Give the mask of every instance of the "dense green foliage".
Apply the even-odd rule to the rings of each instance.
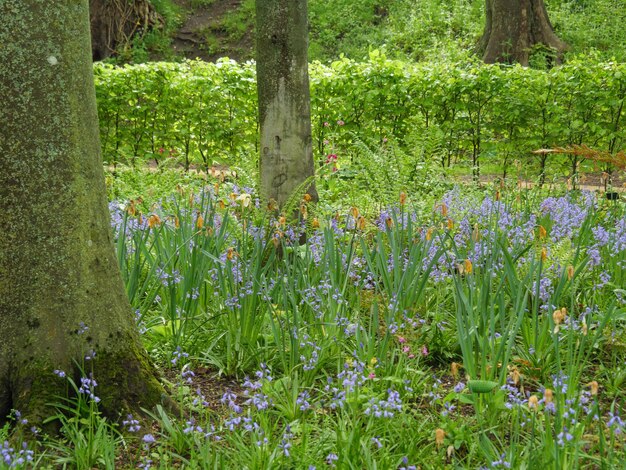
[[[531,154],[535,149],[582,144],[614,154],[625,148],[626,58],[623,2],[614,0],[546,0],[556,32],[571,45],[566,65],[546,71],[545,51],[535,50],[531,68],[480,65],[470,52],[482,30],[484,0],[310,0],[311,58],[328,61],[311,63],[313,134],[320,202],[314,205],[297,193],[285,213],[299,213],[299,219],[290,221],[270,210],[257,198],[258,130],[254,64],[228,61],[95,66],[101,136],[117,258],[143,340],[167,380],[185,417],[170,416],[160,406],[146,417],[123,416],[114,424],[99,413],[97,371],[86,356],[83,377],[66,377],[69,397],[60,397],[48,421],[59,425],[61,437],[46,435],[13,410],[10,423],[0,429],[0,468],[342,468],[392,469],[487,468],[622,468],[626,459],[626,215],[623,201],[564,187],[524,189],[508,178],[485,186],[455,186],[450,172],[481,169],[530,179],[558,161],[558,172],[572,177],[581,163],[576,155]],[[142,62],[156,49],[163,57],[175,58],[167,43],[183,12],[169,0],[154,0],[168,21],[166,33],[149,32],[121,59]],[[253,26],[252,0],[219,21],[224,33],[235,38]],[[210,5],[214,0],[189,0],[192,7]],[[78,335],[90,325],[77,325]]]
[[[290,224],[259,206],[252,189],[167,169],[156,173],[121,168],[108,176],[109,190],[118,197],[110,205],[118,257],[128,295],[136,311],[138,326],[154,358],[170,371],[174,396],[188,416],[176,419],[157,408],[150,424],[128,415],[119,429],[98,415],[97,384],[81,388],[68,378],[76,397],[60,403],[51,419],[60,423],[65,440],[47,438],[43,448],[31,442],[21,449],[19,434],[1,450],[5,466],[26,467],[29,459],[44,465],[110,468],[131,468],[309,468],[409,468],[413,465],[429,468],[591,468],[601,461],[612,469],[624,460],[626,424],[622,418],[624,396],[626,221],[623,206],[592,194],[572,192],[555,194],[496,186],[482,192],[459,188],[446,192],[403,194],[374,217],[363,217],[360,208],[316,208],[301,200],[300,221]],[[207,380],[207,369],[229,376],[224,383],[215,375]],[[16,411],[13,416],[18,430],[27,430]],[[298,243],[303,229],[309,234],[304,245]]]
[[[475,46],[482,32],[484,23],[484,0],[309,0],[310,40],[309,56],[313,60],[329,61],[338,59],[342,55],[360,61],[367,59],[369,48],[382,49],[391,57],[406,60],[428,60],[463,56]],[[558,35],[570,45],[569,57],[584,54],[594,56],[602,60],[624,60],[626,56],[626,33],[622,25],[626,22],[626,8],[621,0],[546,0],[550,18]],[[228,50],[228,42],[235,43],[245,32],[254,30],[253,1],[246,0],[219,20],[219,34],[229,39],[222,45],[222,37],[207,35],[207,47],[211,53],[219,49],[227,57],[232,51],[238,57],[255,57],[251,42],[249,51]],[[154,0],[156,7],[165,16],[167,26],[164,32],[147,35],[146,41],[137,41],[134,46],[136,53],[128,51],[121,59],[142,62],[148,58],[147,51],[155,52],[162,58],[175,58],[175,52],[168,48],[169,38],[180,24],[183,14],[171,0]],[[544,51],[537,49],[533,61],[534,66],[542,67]],[[213,4],[213,0],[193,0],[191,7]]]
[[[363,141],[369,146],[393,146],[404,152],[404,163],[413,167],[420,161],[438,162],[445,168],[456,162],[466,163],[478,171],[481,160],[497,163],[505,173],[514,160],[532,160],[531,150],[581,144],[612,152],[622,150],[626,137],[623,119],[626,96],[626,68],[623,64],[575,62],[547,71],[518,67],[487,66],[480,64],[419,63],[411,64],[386,59],[381,53],[373,52],[367,62],[355,62],[345,59],[326,65],[315,63],[311,65],[312,111],[314,146],[320,166],[331,153],[345,164],[363,154]],[[195,164],[208,168],[216,162],[252,171],[256,163],[257,121],[254,65],[222,61],[215,64],[201,62],[167,63],[123,67],[97,66],[95,71],[104,159],[111,164],[155,160],[160,164],[172,159],[185,165]],[[572,177],[577,171],[578,160],[572,156],[567,173]],[[547,159],[546,155],[537,157],[542,173]]]

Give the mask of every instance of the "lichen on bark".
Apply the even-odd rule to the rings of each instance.
[[[260,0],[256,2],[257,26],[257,79],[260,131],[260,165],[261,195],[265,200],[274,199],[282,207],[295,190],[314,174],[314,165],[312,147],[307,48],[308,50],[307,0]],[[314,201],[318,200],[315,185],[313,184],[307,189]]]
[[[101,158],[89,39],[88,0],[55,2],[44,0],[2,0],[0,4],[0,103],[0,233],[0,334],[3,338],[0,353],[0,421],[11,406],[36,419],[43,417],[45,404],[65,392],[66,387],[52,372],[59,368],[73,374],[90,350],[96,351],[94,375],[101,388],[103,410],[112,417],[125,406],[137,408],[140,404],[148,408],[159,402],[162,389],[140,343],[114,255]],[[122,396],[139,397],[130,385],[142,391],[143,401],[123,401]],[[121,364],[132,365],[121,374],[116,367]],[[85,335],[78,334],[82,324],[89,328]]]

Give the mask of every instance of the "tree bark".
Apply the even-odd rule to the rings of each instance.
[[[94,61],[103,60],[115,54],[118,48],[127,46],[136,35],[143,35],[152,28],[160,28],[164,22],[149,0],[89,0],[91,27],[92,55]]]
[[[307,0],[258,0],[256,4],[257,26],[257,74],[260,132],[260,169],[261,195],[265,200],[274,199],[281,209],[293,193],[309,178],[314,176],[307,49],[308,45]],[[307,192],[317,201],[315,186],[312,182]]]
[[[88,0],[0,0],[0,123],[0,310],[0,423],[12,408],[18,409],[35,424],[48,414],[47,406],[65,394],[67,383],[52,372],[56,369],[63,370],[80,385],[80,373],[92,374],[98,385],[93,392],[101,398],[101,409],[107,416],[116,417],[126,410],[152,407],[162,399],[162,388],[138,336],[114,254],[102,165],[89,39],[90,32]],[[84,358],[93,351],[96,357],[88,362]]]
[[[540,44],[554,51],[554,59],[557,64],[561,62],[563,52],[567,49],[567,45],[554,32],[543,0],[485,0],[486,20],[484,32],[479,44],[479,49],[483,54],[483,60],[487,63],[503,62],[508,63],[518,63],[528,66],[533,47]]]

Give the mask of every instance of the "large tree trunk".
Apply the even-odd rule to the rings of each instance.
[[[93,60],[102,60],[115,54],[120,47],[127,47],[135,35],[142,35],[154,27],[162,27],[163,20],[158,14],[149,0],[89,0],[91,25],[92,52]]]
[[[533,47],[540,44],[554,51],[556,63],[561,61],[562,53],[567,49],[567,45],[557,37],[549,20],[544,0],[486,0],[486,20],[484,32],[478,47],[483,54],[483,60],[487,63],[503,62],[508,63],[519,63],[523,65],[528,65],[531,52]]]
[[[84,364],[84,374],[92,373],[98,385],[93,392],[101,398],[101,409],[109,416],[115,416],[127,409],[149,408],[161,401],[162,389],[139,339],[114,254],[102,167],[89,38],[89,1],[0,0],[0,123],[0,348],[0,423],[13,407],[36,421],[48,413],[47,405],[66,393],[67,384],[52,371],[62,369],[80,385],[80,365]],[[96,357],[88,362],[84,358],[93,351]]]
[[[265,200],[274,199],[281,208],[295,190],[315,174],[312,147],[307,49],[308,49],[307,0],[256,0],[257,26],[257,75],[261,139],[260,150],[261,195]],[[317,201],[317,193],[313,183],[307,191]]]

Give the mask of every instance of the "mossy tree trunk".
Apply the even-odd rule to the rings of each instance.
[[[555,62],[560,63],[562,54],[568,47],[555,33],[549,19],[544,0],[485,0],[486,20],[484,32],[479,44],[479,49],[483,56],[484,62],[489,63],[503,62],[508,63],[518,63],[528,66],[533,47],[541,44],[546,48],[553,51]]]
[[[314,164],[313,160],[307,49],[308,45],[307,0],[256,0],[257,28],[257,74],[260,127],[260,163],[261,195],[265,200],[274,199],[281,208],[295,190],[314,174]],[[307,192],[316,200],[318,195],[312,183]]]
[[[0,346],[0,423],[13,407],[36,421],[48,413],[46,406],[65,393],[67,383],[52,373],[56,369],[63,370],[79,384],[81,363],[98,383],[94,393],[101,398],[101,409],[111,418],[128,409],[150,408],[162,400],[162,389],[139,338],[114,255],[101,158],[91,56],[88,0],[0,0],[0,152]],[[95,359],[85,362],[84,357],[94,351]]]

